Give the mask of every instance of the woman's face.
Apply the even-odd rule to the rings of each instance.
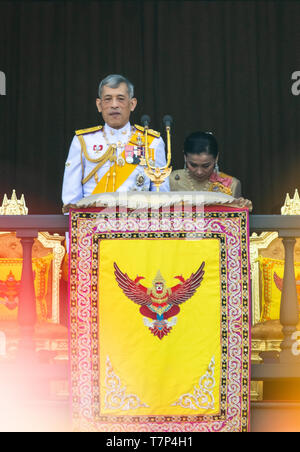
[[[189,154],[185,155],[186,166],[190,173],[193,178],[200,182],[203,182],[209,179],[213,172],[217,161],[213,156],[204,152],[200,154]]]

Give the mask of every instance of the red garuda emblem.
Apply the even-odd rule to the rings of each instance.
[[[116,281],[126,296],[131,300],[140,306],[140,312],[144,318],[144,324],[149,327],[151,333],[161,339],[171,331],[173,326],[177,323],[177,315],[180,311],[179,305],[185,302],[191,298],[199,287],[203,279],[205,262],[203,262],[195,274],[194,272],[186,281],[182,276],[175,276],[174,278],[178,279],[180,283],[168,289],[164,279],[159,270],[154,280],[152,287],[148,288],[139,283],[145,277],[137,276],[134,281],[126,274],[121,271],[115,262],[114,264]]]

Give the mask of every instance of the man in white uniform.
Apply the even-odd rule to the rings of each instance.
[[[158,131],[148,130],[148,141],[146,146],[143,126],[132,126],[129,121],[130,115],[137,105],[137,100],[134,96],[134,87],[127,79],[119,75],[110,75],[101,82],[99,88],[99,97],[96,101],[97,108],[102,115],[105,125],[77,131],[70,148],[66,164],[63,183],[62,197],[64,205],[73,204],[83,198],[92,194],[122,191],[156,191],[155,187],[143,170],[146,163],[146,149],[148,146],[148,157],[151,164],[157,167],[162,167],[166,166],[165,145]],[[160,187],[160,191],[169,191],[169,183],[168,178]]]

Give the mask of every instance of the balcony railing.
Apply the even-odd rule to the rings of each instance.
[[[252,380],[265,381],[273,381],[277,380],[282,382],[299,381],[300,386],[300,358],[291,352],[294,343],[293,334],[296,330],[299,319],[297,294],[294,267],[294,246],[296,242],[296,237],[300,237],[300,216],[262,215],[250,215],[250,232],[260,233],[267,231],[277,231],[283,242],[285,253],[285,260],[283,286],[281,302],[280,321],[282,325],[284,338],[281,344],[281,351],[278,358],[265,355],[265,360],[259,364],[251,364]],[[46,231],[50,233],[58,233],[63,235],[69,228],[69,217],[64,215],[28,215],[26,216],[0,216],[0,231],[15,231],[20,240],[23,247],[23,268],[21,280],[21,287],[18,318],[21,333],[20,348],[20,357],[34,356],[34,343],[33,336],[36,319],[36,312],[32,268],[32,245],[39,232]],[[67,379],[67,364],[61,366],[59,370],[44,366],[45,374]],[[296,404],[300,411],[300,404]],[[261,408],[263,404],[257,406]]]

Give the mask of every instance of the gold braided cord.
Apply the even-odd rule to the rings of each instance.
[[[112,162],[113,161],[115,161],[115,152],[116,148],[115,145],[110,145],[108,149],[104,155],[103,155],[98,163],[94,168],[82,181],[82,185],[83,185],[89,181],[105,163],[109,160]]]
[[[81,148],[83,152],[85,157],[89,162],[94,163],[100,163],[104,164],[108,159],[107,154],[112,150],[109,148],[104,155],[99,158],[95,159],[93,159],[88,155],[87,151],[86,144],[83,137],[80,135],[78,138],[81,144]]]
[[[116,178],[116,162],[114,163],[113,174],[113,192],[115,192]]]
[[[107,150],[104,155],[96,159],[92,159],[89,155],[87,151],[87,147],[84,139],[82,135],[77,135],[81,145],[81,155],[82,177],[82,185],[86,184],[94,175],[95,177],[95,182],[97,183],[97,172],[109,159],[112,163],[116,163],[117,158],[116,153],[116,144],[110,144],[107,138],[104,129],[103,131],[103,136],[106,142],[109,146]],[[83,155],[89,162],[97,164],[89,174],[84,178]],[[152,151],[153,159],[154,161],[154,150],[148,148],[148,137],[146,137],[146,147],[149,149],[146,153],[149,159],[149,151]],[[132,133],[128,143],[134,143],[133,139],[135,135],[134,128],[132,126]],[[107,175],[105,193],[107,188],[111,172],[109,171]],[[113,186],[115,186],[116,180],[116,171],[114,168],[113,177]],[[137,130],[141,129],[140,126]],[[150,132],[155,132],[151,130]]]
[[[105,193],[107,192],[108,185],[110,177],[110,169],[107,173],[106,178]]]

